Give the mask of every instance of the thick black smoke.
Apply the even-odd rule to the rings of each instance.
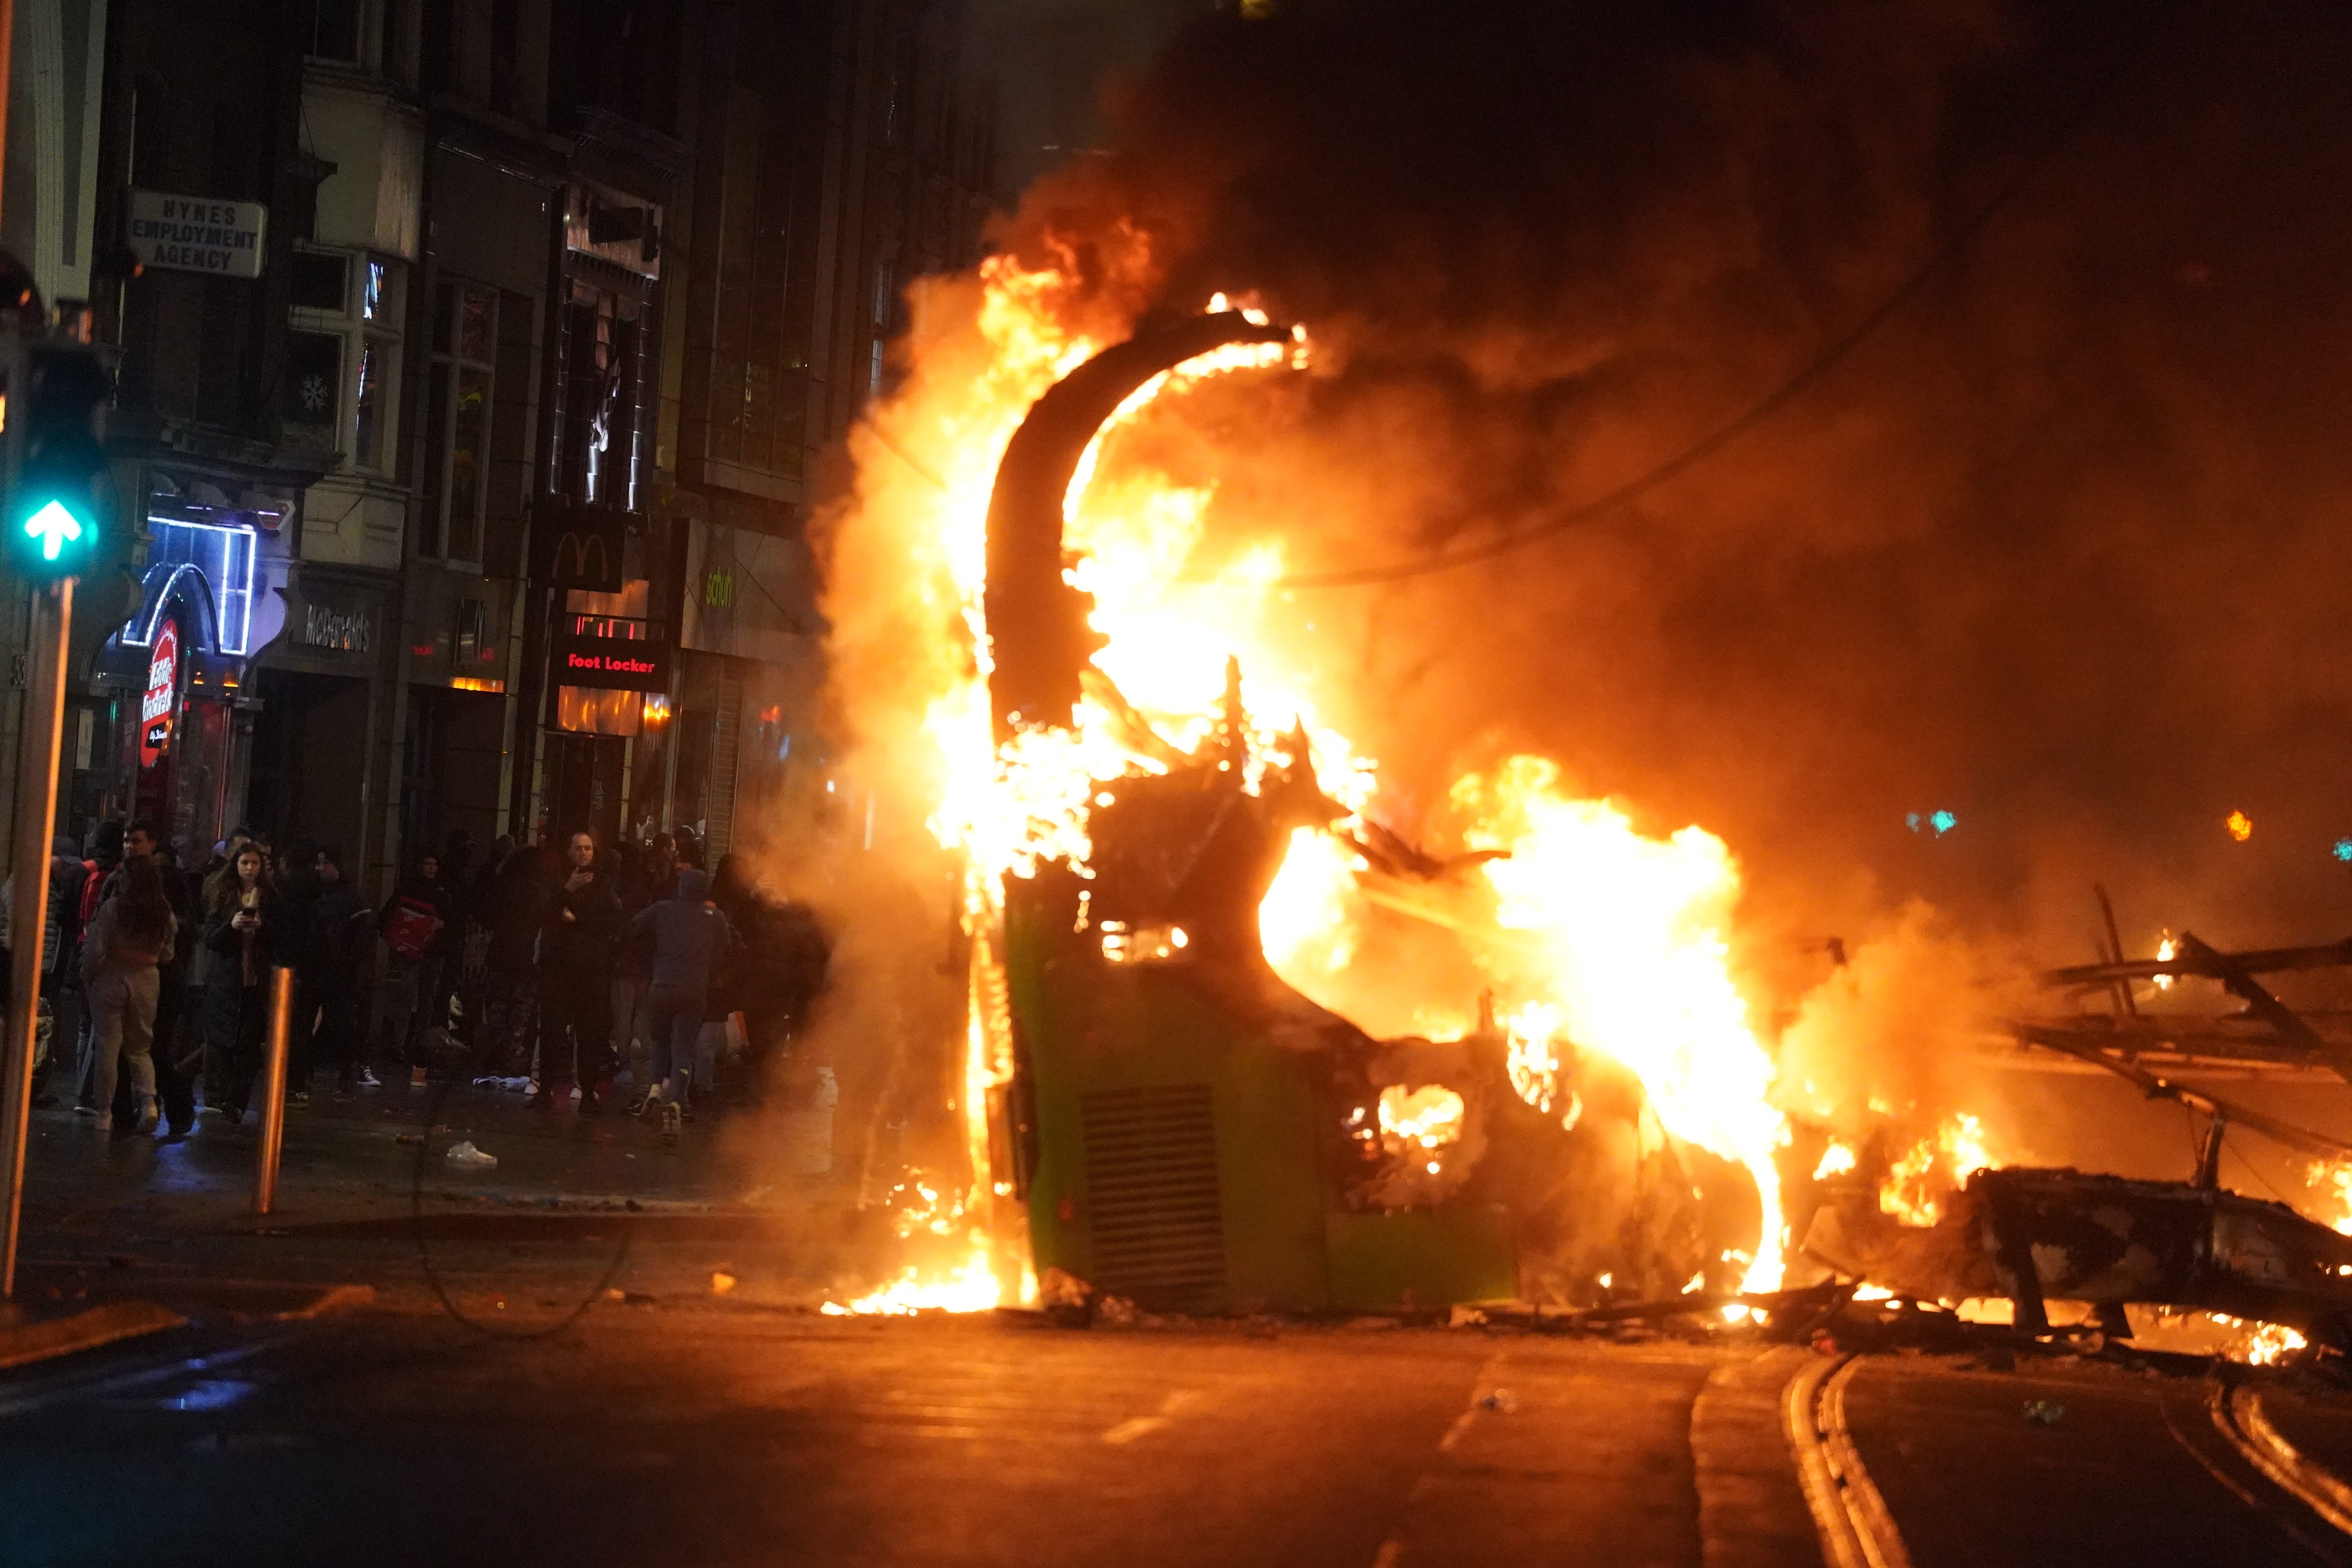
[[[1204,17],[1112,98],[1108,147],[1032,190],[1003,242],[1034,261],[1076,253],[1129,309],[1191,310],[1222,288],[1309,325],[1322,356],[1313,377],[1202,392],[1168,449],[1219,482],[1218,548],[1280,535],[1299,570],[1371,564],[1538,524],[1669,458],[1773,388],[1942,248],[2021,166],[2041,169],[1886,325],[1803,395],[1707,463],[1612,516],[1493,563],[1389,586],[1297,594],[1297,637],[1346,674],[1358,708],[1331,715],[1427,806],[1458,771],[1532,748],[1668,829],[1696,820],[1723,835],[1749,867],[1752,910],[1790,955],[1922,895],[1970,931],[2031,938],[2053,963],[2089,957],[2092,880],[2109,884],[2135,946],[2165,923],[2227,942],[2336,935],[2352,924],[2336,839],[2352,837],[2352,578],[2342,537],[2352,498],[2352,14],[2321,1],[2021,6],[1821,0],[1715,5],[1305,0],[1262,20]],[[2256,824],[2242,845],[2222,825],[2234,810]]]

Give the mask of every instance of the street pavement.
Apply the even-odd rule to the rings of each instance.
[[[1674,1338],[1628,1327],[1590,1338],[1497,1324],[1166,1320],[1075,1329],[1024,1312],[847,1319],[814,1311],[897,1268],[896,1235],[843,1178],[778,1178],[772,1125],[749,1114],[696,1126],[675,1152],[634,1121],[529,1111],[516,1096],[463,1089],[442,1101],[421,1146],[429,1097],[401,1088],[291,1114],[280,1213],[250,1215],[251,1131],[206,1129],[184,1144],[111,1139],[50,1111],[37,1123],[23,1296],[37,1312],[141,1300],[186,1316],[188,1323],[0,1373],[0,1564],[172,1563],[1217,1564],[1362,1568],[1597,1563],[1714,1567],[2352,1563],[2352,1393],[2319,1377],[1988,1348],[1934,1354],[1765,1343],[1742,1331]],[[461,1137],[499,1154],[495,1173],[451,1173],[440,1152]]]
[[[20,1297],[172,1293],[174,1279],[361,1283],[395,1296],[524,1282],[544,1274],[555,1290],[598,1277],[625,1246],[623,1288],[674,1290],[721,1270],[736,1277],[749,1300],[803,1306],[876,1281],[896,1260],[882,1215],[859,1213],[856,1171],[795,1175],[785,1122],[746,1108],[722,1111],[688,1125],[677,1147],[664,1147],[655,1127],[616,1112],[583,1118],[569,1108],[530,1110],[521,1094],[463,1084],[430,1091],[396,1084],[341,1101],[322,1094],[288,1110],[277,1203],[268,1217],[252,1211],[259,1118],[233,1128],[206,1115],[186,1139],[108,1136],[62,1105],[35,1112],[28,1152]],[[463,1141],[497,1157],[495,1170],[452,1167],[446,1154]]]
[[[1773,1396],[1815,1352],[1734,1343],[1630,1342],[1370,1323],[1218,1322],[1073,1331],[1001,1313],[950,1320],[843,1320],[704,1298],[604,1303],[549,1338],[553,1314],[473,1330],[444,1314],[374,1308],[307,1322],[197,1325],[0,1382],[0,1563],[532,1563],[664,1564],[1229,1564],[1393,1568],[1420,1564],[1809,1564],[1822,1563]],[[2352,1561],[2346,1537],[2243,1461],[2206,1420],[2208,1380],[2031,1358],[2018,1373],[1990,1373],[1955,1357],[1876,1355],[1857,1362],[1845,1415],[1915,1564],[2293,1564]],[[2280,1391],[2298,1431],[2352,1432],[2342,1394]]]

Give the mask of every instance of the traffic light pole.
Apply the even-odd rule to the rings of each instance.
[[[5,1205],[0,1206],[0,1300],[14,1297],[38,1001],[56,805],[68,642],[75,580],[68,575],[34,589],[31,637],[32,668],[20,726],[16,818],[13,834],[14,897],[9,926],[12,965],[4,1045],[0,1045],[0,1184],[5,1184]]]

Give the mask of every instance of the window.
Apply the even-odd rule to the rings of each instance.
[[[312,58],[356,67],[361,64],[362,19],[365,0],[311,0],[311,24],[308,52]]]
[[[289,333],[284,374],[279,384],[278,411],[289,444],[332,451],[337,445],[342,361],[343,339],[339,333],[296,329]]]
[[[289,299],[293,306],[341,314],[345,310],[349,258],[342,255],[297,251],[292,258],[289,271]]]
[[[558,469],[560,492],[576,502],[636,510],[641,439],[640,415],[643,310],[640,294],[634,289],[608,287],[576,277],[563,311],[563,401]]]
[[[450,279],[440,285],[435,317],[435,344],[427,392],[427,450],[425,469],[422,553],[477,563],[481,558],[497,329],[497,293],[493,289]]]
[[[315,448],[341,451],[353,468],[382,474],[394,468],[394,401],[398,374],[400,299],[404,270],[395,262],[341,252],[302,250],[293,253],[289,269],[289,293],[292,308],[287,366],[278,403],[289,441]]]

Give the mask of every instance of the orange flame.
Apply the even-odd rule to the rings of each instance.
[[[986,688],[985,517],[995,468],[1014,429],[1038,395],[1099,348],[1064,276],[997,257],[969,279],[918,294],[921,344],[898,393],[852,436],[861,491],[842,529],[865,576],[846,589],[898,594],[899,620],[870,643],[870,669],[912,691],[915,736],[892,735],[896,776],[922,780],[930,832],[968,865],[961,919],[973,944],[961,1093],[972,1175],[967,1189],[936,1209],[970,1236],[970,1253],[940,1273],[916,1271],[835,1311],[986,1308],[1018,1289],[1013,1248],[994,1239],[985,1218],[1007,1188],[988,1171],[987,1100],[1012,1072],[1000,951],[1004,881],[1060,859],[1087,876],[1089,809],[1110,780],[1166,769],[1106,708],[1082,700],[1070,730],[1031,728],[996,743]],[[1558,1040],[1610,1056],[1637,1074],[1667,1130],[1745,1167],[1759,1187],[1766,1219],[1745,1285],[1765,1290],[1779,1285],[1783,1241],[1775,1154],[1789,1131],[1769,1102],[1773,1073],[1731,974],[1726,932],[1739,881],[1727,847],[1698,827],[1647,838],[1611,803],[1569,798],[1550,763],[1523,756],[1454,789],[1467,847],[1509,850],[1481,870],[1501,952],[1495,975],[1511,1007],[1512,1079],[1531,1103],[1573,1126],[1581,1105],[1562,1081]],[[1187,578],[1214,496],[1116,456],[1119,429],[1210,376],[1303,364],[1304,333],[1286,344],[1230,346],[1185,363],[1139,390],[1087,449],[1064,503],[1071,581],[1094,597],[1093,626],[1108,639],[1093,663],[1168,748],[1192,751],[1217,722],[1228,659],[1239,658],[1248,715],[1244,783],[1253,789],[1270,763],[1307,763],[1325,793],[1352,811],[1368,810],[1378,788],[1375,765],[1317,718],[1315,671],[1286,668],[1265,632],[1281,558],[1262,547],[1207,582]],[[1361,858],[1332,835],[1299,831],[1258,914],[1268,961],[1309,994],[1345,974],[1353,960]],[[1382,1103],[1387,1133],[1433,1153],[1444,1105]],[[907,648],[908,628],[926,626],[937,645]],[[1290,758],[1293,728],[1307,734],[1309,757]]]

